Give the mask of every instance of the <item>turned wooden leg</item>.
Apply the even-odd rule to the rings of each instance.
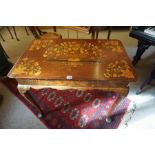
[[[27,35],[29,35],[28,31],[26,26],[24,26],[25,30]]]
[[[132,66],[136,66],[136,65],[141,58],[141,57],[147,48],[148,49],[150,46],[151,45],[141,41],[138,41],[138,48],[136,54],[133,58],[132,64],[134,65]]]
[[[10,33],[12,40],[13,38],[13,36],[11,32],[9,27],[8,26],[6,27],[9,32],[9,35]]]
[[[12,26],[15,36],[18,42],[19,41],[20,41],[18,37],[14,26]]]
[[[36,27],[35,27],[37,31],[39,34],[40,35],[42,35],[46,33],[46,32],[41,31],[37,25]]]
[[[5,40],[1,34],[0,32],[0,36],[3,41],[5,41]]]
[[[53,26],[54,33],[55,32],[57,32],[56,26]]]
[[[96,30],[96,39],[98,39],[99,32],[100,31]]]
[[[95,32],[96,31],[92,30],[91,35],[91,39],[95,39]]]
[[[110,38],[111,32],[111,25],[108,29],[108,33],[107,40],[111,39]]]
[[[39,35],[38,35],[34,26],[29,26],[29,29],[34,37],[37,38],[39,38]]]

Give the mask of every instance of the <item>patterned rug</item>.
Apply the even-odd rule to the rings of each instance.
[[[29,108],[32,112],[47,128],[54,129],[58,128],[67,129],[116,129],[121,125],[127,123],[126,115],[130,115],[128,117],[129,119],[134,110],[132,108],[128,114],[129,106],[130,108],[131,101],[127,98],[117,106],[113,113],[113,120],[110,124],[105,121],[106,117],[105,117],[107,113],[119,96],[114,92],[105,92],[98,90],[89,90],[85,91],[73,90],[58,90],[49,88],[36,90],[31,88],[26,94],[27,96],[32,102],[30,102],[23,97],[17,90],[17,81],[14,79],[5,78],[1,80],[1,81],[16,97],[21,100],[24,105]],[[38,118],[38,113],[41,111],[43,117]]]

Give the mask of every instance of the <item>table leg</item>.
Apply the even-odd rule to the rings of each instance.
[[[40,36],[46,33],[47,32],[42,32],[37,25],[36,27],[35,27]]]
[[[1,34],[0,32],[0,36],[3,41],[5,41],[5,40]]]
[[[10,34],[12,39],[13,39],[13,36],[11,32],[9,27],[8,26],[6,27]]]
[[[54,33],[55,32],[57,32],[56,26],[53,26]]]
[[[20,41],[18,37],[14,26],[12,26],[15,36],[18,42],[19,41]]]
[[[92,31],[91,39],[95,39],[95,33],[96,32]]]
[[[29,35],[28,31],[26,26],[24,26],[25,30],[27,35]]]
[[[96,30],[96,39],[98,39],[99,32],[100,31]]]
[[[34,26],[29,26],[29,29],[34,37],[37,38],[39,38],[39,36]]]
[[[111,39],[110,38],[111,32],[111,27],[112,26],[108,27],[108,33],[107,40]]]

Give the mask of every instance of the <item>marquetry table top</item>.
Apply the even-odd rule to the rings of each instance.
[[[96,80],[111,81],[115,80],[122,81],[136,81],[136,75],[131,63],[122,44],[119,40],[107,40],[75,39],[64,39],[42,40],[38,39],[33,41],[29,47],[23,54],[19,59],[12,69],[8,75],[10,78],[29,79],[57,80],[88,80]]]

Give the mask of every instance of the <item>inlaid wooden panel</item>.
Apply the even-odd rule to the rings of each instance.
[[[20,58],[13,68],[9,74],[9,77],[14,78],[34,79],[55,80],[82,80],[86,81],[92,80],[115,81],[136,81],[136,76],[134,70],[122,44],[119,40],[104,40],[76,39],[56,39],[52,40],[34,40],[28,49],[24,53]]]

